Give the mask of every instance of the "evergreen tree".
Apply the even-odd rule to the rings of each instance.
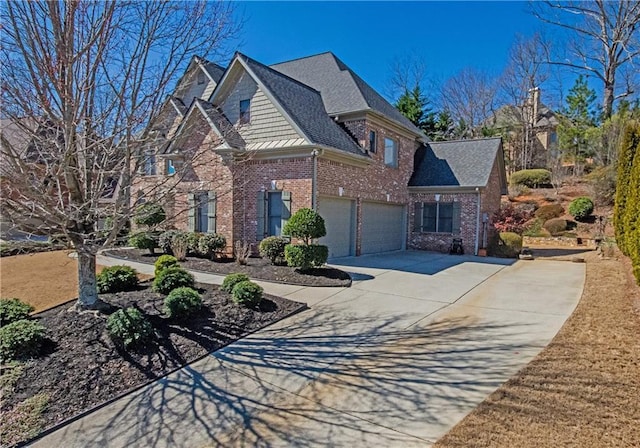
[[[640,124],[637,122],[632,122],[626,128],[618,156],[617,184],[614,211],[614,225],[616,240],[619,248],[626,255],[630,255],[630,243],[633,237],[628,232],[630,227],[637,227],[637,221],[640,215],[638,209],[640,200],[638,191],[632,191],[633,186],[638,184],[639,180],[634,178],[633,168],[635,162],[635,177],[640,176],[637,171],[640,164]],[[636,220],[635,223],[630,223],[631,220]],[[633,203],[634,199],[636,202],[635,206]]]
[[[431,137],[434,133],[435,129],[435,114],[429,106],[429,102],[422,92],[421,87],[417,84],[410,90],[405,88],[404,92],[398,99],[396,103],[396,108],[417,127],[423,131],[427,135]]]

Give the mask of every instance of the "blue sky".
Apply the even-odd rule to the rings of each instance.
[[[527,12],[527,2],[243,2],[236,4],[237,11],[246,18],[239,50],[265,64],[270,64],[326,51],[332,51],[379,92],[386,93],[393,59],[416,55],[427,64],[428,76],[436,80],[445,79],[467,65],[498,75],[504,67],[509,49],[516,34],[531,35],[540,27],[539,21]]]

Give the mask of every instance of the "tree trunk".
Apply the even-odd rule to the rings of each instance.
[[[94,309],[99,306],[96,282],[96,255],[85,248],[77,248],[78,260],[78,281],[79,285],[78,290],[78,307],[84,309]]]
[[[614,98],[614,83],[605,83],[603,97],[603,107],[602,116],[603,120],[610,118],[612,114]]]

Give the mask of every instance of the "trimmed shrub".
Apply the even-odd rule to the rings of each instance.
[[[153,274],[157,277],[160,272],[166,269],[176,267],[180,267],[178,260],[174,256],[170,255],[161,255],[154,264],[155,269]]]
[[[20,320],[29,318],[29,313],[34,312],[34,307],[24,302],[17,298],[12,298],[8,299],[0,299],[0,326],[4,326]]]
[[[502,232],[492,238],[489,247],[489,253],[493,256],[507,258],[517,258],[522,248],[522,237],[516,233],[508,232]]]
[[[527,187],[534,188],[550,185],[551,183],[551,171],[544,169],[530,169],[514,172],[510,177],[510,185],[522,185]]]
[[[179,267],[172,267],[160,271],[154,280],[152,289],[156,292],[163,294],[168,294],[173,290],[180,287],[194,287],[194,276],[187,271]]]
[[[232,293],[233,302],[249,307],[255,306],[262,300],[263,288],[251,281],[242,281],[234,285]]]
[[[146,232],[138,232],[130,235],[128,240],[128,244],[138,249],[145,249],[149,250],[149,253],[154,254],[155,250],[158,246],[157,236],[151,232]]]
[[[326,229],[324,220],[316,211],[306,208],[302,208],[295,213],[287,222],[284,227],[282,233],[299,239],[303,240],[306,246],[310,243],[312,239],[320,238],[326,235]]]
[[[143,345],[151,339],[153,335],[153,327],[144,315],[138,309],[130,307],[125,309],[119,309],[108,317],[107,322],[107,331],[114,342],[122,345],[126,348],[134,347]]]
[[[133,219],[134,223],[139,226],[145,226],[151,228],[163,222],[166,218],[166,214],[164,208],[160,204],[152,202],[148,202],[139,206],[136,210]]]
[[[285,246],[290,243],[286,238],[274,236],[270,236],[262,240],[259,245],[259,251],[261,256],[270,260],[273,265],[283,264],[285,261]]]
[[[225,249],[226,245],[226,240],[223,235],[217,234],[208,233],[202,235],[198,240],[198,253],[203,256],[213,259],[217,253]]]
[[[328,247],[323,245],[287,245],[285,248],[285,258],[289,266],[297,267],[303,270],[321,266],[327,261],[328,255]]]
[[[197,256],[198,254],[199,241],[203,234],[198,232],[189,232],[186,234],[188,251],[189,254]]]
[[[180,287],[171,291],[165,299],[163,311],[170,318],[179,318],[188,316],[199,310],[202,306],[202,299],[200,294],[194,289],[187,287]]]
[[[492,223],[495,229],[499,232],[508,232],[521,233],[524,231],[526,224],[530,219],[532,214],[525,210],[516,208],[509,204],[503,206],[492,216]]]
[[[594,207],[593,201],[587,197],[580,197],[575,199],[570,203],[569,208],[569,212],[577,221],[583,220],[593,213]]]
[[[185,232],[178,230],[168,230],[163,232],[159,235],[158,242],[158,246],[164,254],[174,255],[172,249],[172,244],[174,237],[178,235],[185,234]]]
[[[135,288],[138,284],[138,279],[136,270],[128,266],[118,266],[105,267],[96,277],[96,282],[98,293],[111,293],[130,290]]]
[[[0,329],[0,360],[4,361],[8,361],[27,358],[38,355],[45,336],[45,328],[37,322],[32,320],[22,319],[2,326]]]
[[[555,218],[548,220],[544,223],[543,227],[553,236],[557,236],[562,234],[563,232],[567,230],[567,221],[563,219],[559,218]]]
[[[554,218],[560,217],[564,212],[564,208],[559,204],[551,204],[542,206],[536,210],[534,214],[536,218],[538,218],[544,222]]]
[[[245,274],[239,273],[233,273],[227,275],[224,279],[220,289],[228,293],[232,293],[234,286],[238,283],[245,281],[250,281],[249,277]]]

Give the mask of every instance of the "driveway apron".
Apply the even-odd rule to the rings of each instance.
[[[334,266],[352,273],[354,282],[351,288],[310,288],[260,282],[267,292],[307,303],[311,309],[265,328],[52,433],[32,444],[39,447],[152,447],[264,446],[269,447],[373,446],[426,447],[443,435],[489,394],[532,359],[552,339],[576,305],[583,290],[585,265],[554,261],[508,261],[496,259],[408,251],[381,255],[332,260]],[[221,284],[222,276],[197,274],[198,281]],[[122,260],[100,257],[99,264],[123,264]],[[143,272],[153,272],[153,267],[126,262]]]

